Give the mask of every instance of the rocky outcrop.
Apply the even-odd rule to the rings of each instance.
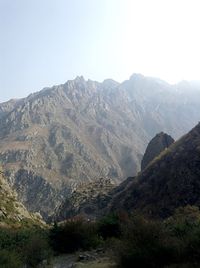
[[[114,195],[111,202],[109,204],[107,212],[120,209],[131,211],[137,210],[154,217],[160,217],[165,218],[172,214],[177,207],[189,205],[194,205],[200,207],[200,129],[200,123],[188,133],[163,152],[159,157],[154,159],[148,167],[134,180],[125,187],[121,187],[118,194]]]
[[[163,151],[171,145],[174,141],[174,139],[169,135],[165,133],[161,132],[162,133],[157,134],[149,143],[146,150],[143,158],[141,164],[141,170],[145,169],[148,164]]]
[[[110,199],[111,193],[115,186],[109,179],[101,178],[88,183],[82,183],[75,189],[73,191],[70,196],[65,201],[58,209],[53,218],[53,220],[62,221],[75,216],[79,215],[83,216],[87,218],[93,219],[99,216],[99,212],[105,207]]]
[[[180,86],[172,86],[160,80],[146,77],[135,74],[129,80],[119,83],[109,79],[101,83],[90,80],[86,81],[81,76],[62,85],[46,88],[23,99],[11,101],[0,105],[0,162],[4,165],[5,171],[9,173],[10,183],[17,191],[20,199],[31,211],[40,211],[45,218],[59,207],[63,201],[68,197],[77,185],[83,182],[90,182],[100,177],[108,178],[113,182],[119,183],[126,177],[135,176],[140,169],[141,159],[145,149],[151,137],[162,130],[176,138],[187,132],[200,118],[200,93],[196,88],[194,95],[192,88],[182,90]]]

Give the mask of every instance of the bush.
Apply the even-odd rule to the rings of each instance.
[[[10,251],[3,249],[5,250],[0,250],[0,267],[3,268],[21,268],[22,266],[22,262],[19,256],[16,252]]]
[[[42,229],[37,228],[31,229],[30,228],[26,229],[12,229],[0,228],[0,253],[1,251],[0,260],[0,267],[7,267],[11,268],[16,267],[22,267],[22,263],[26,265],[26,267],[34,267],[38,264],[44,259],[48,259],[51,253],[50,248],[48,244],[48,240],[47,231]],[[16,263],[16,266],[15,266],[11,263]]]
[[[49,247],[47,238],[40,234],[36,234],[35,236],[30,237],[30,238],[25,247],[23,251],[25,262],[28,266],[29,267],[35,267],[41,262],[44,260],[49,259],[51,255],[51,252],[50,247]]]
[[[121,224],[120,219],[118,214],[111,214],[101,219],[98,223],[98,227],[97,231],[100,236],[104,239],[110,238],[113,237],[119,237],[121,234]]]
[[[174,257],[174,253],[168,245],[165,240],[165,234],[161,224],[160,223],[147,220],[140,216],[136,217],[123,227],[123,234],[121,240],[118,244],[116,248],[117,249],[118,263],[120,267],[154,267],[163,267],[164,264],[168,264],[170,260]]]
[[[62,225],[58,226],[56,223],[53,228],[50,232],[50,239],[52,248],[58,253],[70,253],[76,251],[80,249],[87,249],[94,248],[100,244],[101,242],[96,230],[96,224],[94,223],[87,222],[81,219],[77,219],[75,220],[71,220]]]
[[[180,208],[175,211],[174,215],[164,221],[148,220],[141,216],[135,216],[129,220],[126,224],[123,224],[122,231],[122,235],[120,239],[116,244],[115,249],[115,255],[118,256],[117,262],[119,267],[131,267],[135,268],[140,267],[140,268],[145,267],[153,268],[160,267],[200,267],[200,213],[198,208],[189,206],[184,207],[186,208]]]

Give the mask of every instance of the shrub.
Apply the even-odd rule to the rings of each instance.
[[[107,216],[106,216],[99,221],[98,223],[98,227],[97,231],[100,236],[104,239],[105,239],[113,237],[119,237],[121,234],[121,222],[118,214],[111,214]]]
[[[95,248],[101,241],[96,231],[96,224],[94,223],[87,222],[81,219],[77,219],[75,220],[71,220],[59,226],[55,224],[53,228],[50,232],[50,239],[52,247],[56,252],[61,253],[66,253],[73,252],[80,249],[86,249]]]
[[[37,228],[31,229],[12,229],[0,228],[0,248],[1,254],[0,258],[4,265],[0,261],[0,267],[8,267],[10,268],[15,267],[19,267],[17,266],[11,265],[12,262],[17,264],[21,263],[22,268],[22,263],[26,265],[26,267],[37,267],[35,266],[44,259],[50,258],[50,248],[48,244],[48,240],[47,231],[42,229]]]
[[[47,238],[40,234],[37,234],[33,236],[28,240],[26,245],[24,249],[23,248],[23,253],[25,261],[25,262],[28,266],[29,267],[35,267],[43,260],[49,259],[51,255],[51,251],[49,246],[48,243]]]
[[[153,268],[160,267],[200,267],[200,213],[198,208],[189,206],[177,209],[171,217],[164,221],[148,220],[141,216],[135,216],[130,221],[123,225],[122,230],[122,235],[120,239],[116,244],[115,249],[115,253],[118,257],[117,262],[120,267],[131,267],[135,268],[140,267],[140,268],[145,267]]]
[[[16,252],[6,250],[5,248],[4,250],[0,250],[0,267],[3,268],[21,268],[22,266],[22,262],[19,256]]]
[[[120,267],[141,267],[139,268],[148,267],[161,267],[168,264],[176,257],[176,253],[174,251],[177,247],[171,247],[166,239],[166,235],[161,223],[147,220],[140,216],[133,218],[129,223],[123,226],[123,232],[121,240],[116,247],[118,259],[118,263]],[[174,241],[170,241],[171,244]]]

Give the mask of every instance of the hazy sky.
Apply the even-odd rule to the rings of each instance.
[[[0,0],[0,102],[13,97],[21,97],[47,86],[63,83],[69,79],[73,79],[78,75],[82,75],[86,78],[101,81],[107,78],[112,78],[118,81],[128,79],[131,74],[135,72],[146,75],[159,77],[173,83],[183,79],[191,80],[200,78],[200,0],[194,0]]]

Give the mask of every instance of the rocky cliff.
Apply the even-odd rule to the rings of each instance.
[[[83,183],[79,184],[77,188],[73,190],[69,198],[66,199],[57,210],[53,218],[54,220],[59,221],[65,220],[72,217],[79,215],[88,218],[93,219],[99,216],[99,212],[106,206],[112,196],[111,193],[114,189],[116,185],[115,185],[108,179],[100,178],[88,183],[88,182]]]
[[[161,132],[162,133],[157,134],[149,143],[146,150],[141,163],[141,170],[142,170],[156,157],[163,151],[171,145],[174,141],[174,139],[169,135],[165,133]]]
[[[19,226],[22,224],[37,224],[42,225],[44,224],[41,219],[41,216],[38,214],[29,213],[22,203],[18,202],[17,197],[17,193],[11,189],[7,182],[1,169],[0,170],[0,226],[10,226],[12,225]]]

